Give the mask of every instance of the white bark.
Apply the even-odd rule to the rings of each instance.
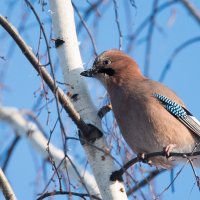
[[[74,102],[75,109],[79,112],[81,117],[85,122],[93,124],[101,130],[101,121],[97,116],[97,112],[89,97],[88,91],[85,83],[83,79],[79,74],[84,70],[80,54],[79,47],[79,41],[78,43],[75,27],[73,7],[72,8],[71,0],[49,0],[55,37],[61,39],[65,41],[65,43],[57,48],[59,57],[59,59],[63,74],[65,83],[69,84],[73,86],[73,88],[69,87],[69,91],[73,94],[78,94],[78,100]],[[88,145],[84,145],[85,150],[90,164],[93,170],[102,198],[108,200],[113,200],[118,199],[123,200],[127,199],[127,198],[123,184],[118,182],[113,182],[109,180],[111,173],[116,170],[115,164],[111,157],[107,156],[103,153]],[[104,149],[108,146],[104,137],[102,137],[93,144],[99,148]]]
[[[42,133],[38,128],[33,122],[28,122],[22,115],[18,109],[5,107],[0,107],[0,120],[4,121],[7,123],[16,130],[16,131],[20,136],[24,136],[28,138],[28,139],[39,153],[45,158],[48,158],[50,151],[51,156],[55,162],[56,166],[58,166],[65,157],[65,162],[63,162],[62,166],[60,166],[59,170],[63,170],[64,174],[66,171],[66,167],[71,178],[77,179],[79,182],[80,180],[78,176],[70,162],[65,156],[62,150],[59,149],[52,144],[51,143],[47,146],[48,140],[46,139]],[[70,159],[76,167],[76,168],[82,177],[82,182],[83,180],[85,184],[90,193],[90,194],[97,195],[99,194],[99,191],[95,181],[94,176],[89,173],[83,168],[78,164],[76,163],[74,158],[71,156],[69,156]],[[48,151],[47,151],[47,147],[50,147],[49,148],[49,153]]]
[[[57,48],[60,64],[62,70],[65,83],[74,86],[72,87],[68,87],[69,92],[72,94],[78,94],[78,100],[73,102],[76,109],[79,113],[84,121],[100,127],[100,122],[97,118],[95,108],[90,99],[88,95],[86,84],[80,74],[83,70],[83,66],[80,54],[79,47],[79,43],[77,39],[74,20],[74,14],[72,6],[70,0],[58,0],[60,1],[53,0],[49,0],[50,4],[53,26],[53,28],[56,38],[64,39],[65,43]]]
[[[1,168],[0,169],[0,188],[2,191],[6,200],[17,200],[16,196],[15,196],[14,192],[11,187],[11,186],[8,181]]]

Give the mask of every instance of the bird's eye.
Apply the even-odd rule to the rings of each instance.
[[[107,59],[103,61],[103,65],[107,65],[111,63],[111,60]]]

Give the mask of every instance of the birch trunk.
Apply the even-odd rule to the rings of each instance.
[[[85,83],[83,79],[80,75],[80,72],[84,71],[79,49],[79,44],[76,33],[74,18],[74,13],[72,5],[70,0],[49,0],[52,18],[53,28],[55,37],[60,39],[65,42],[57,48],[59,59],[62,70],[65,83],[74,86],[68,88],[69,92],[73,95],[74,94],[78,94],[77,101],[74,101],[75,108],[79,113],[82,119],[87,123],[93,124],[95,126],[101,131],[101,122],[97,115],[97,112],[89,97],[89,94]],[[91,166],[96,180],[99,188],[102,199],[108,200],[113,200],[117,199],[123,200],[127,199],[126,193],[123,184],[117,181],[113,182],[109,180],[111,173],[117,169],[113,160],[110,156],[96,149],[89,145],[84,145],[84,148],[87,155],[88,160]],[[106,141],[104,136],[95,141],[94,145],[101,149],[108,149]]]

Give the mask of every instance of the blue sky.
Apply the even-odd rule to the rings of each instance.
[[[23,109],[32,109],[40,95],[41,81],[37,74],[23,55],[19,49],[1,28],[0,31],[0,56],[6,56],[6,61],[0,60],[0,81],[6,86],[1,92],[0,100],[3,106],[12,106]],[[152,47],[149,77],[155,80],[158,80],[169,58],[177,47],[189,39],[199,36],[199,26],[186,10],[180,3],[176,3],[167,9],[158,14],[156,20],[157,27],[162,31],[162,33],[155,27],[152,43]],[[163,83],[175,91],[184,101],[190,111],[200,120],[200,108],[199,104],[200,100],[199,89],[200,81],[199,76],[200,72],[199,61],[199,55],[200,43],[198,42],[180,52],[175,59],[164,80]],[[6,172],[19,199],[34,199],[34,195],[40,191],[44,187],[39,184],[35,187],[34,185],[41,177],[42,160],[30,146],[26,139],[22,139],[17,146]],[[99,53],[107,49],[115,48],[119,48],[119,36],[116,24],[112,0],[109,5],[100,7],[99,10],[101,17],[92,14],[87,22],[95,41]],[[2,0],[0,10],[0,14],[6,16],[18,29],[23,22],[25,30],[20,32],[35,53],[38,47],[39,29],[34,16],[22,0],[14,4],[15,1],[9,0]],[[137,8],[131,7],[129,1],[118,1],[119,20],[123,36],[123,43],[122,48],[126,51],[126,46],[130,41],[126,40],[129,34],[133,33],[137,28],[150,13],[152,8],[152,1],[136,0],[135,3]],[[194,187],[195,179],[191,167],[186,166],[181,174],[174,183],[175,190],[174,194],[169,188],[160,199],[187,199],[194,200],[198,198],[200,194],[196,185]],[[144,59],[146,44],[145,40],[147,33],[148,25],[143,31],[133,46],[133,51],[128,52],[138,63],[142,71],[144,71]],[[94,57],[90,40],[83,28],[78,34],[83,61],[86,68],[90,67]],[[1,123],[0,128],[2,133],[0,136],[0,154],[2,160],[3,154],[13,138],[13,131],[4,124]],[[38,119],[44,127],[48,135],[56,120],[55,104],[53,103],[49,105],[51,112],[50,123],[46,126],[47,114],[47,110],[44,109]],[[99,83],[94,80],[86,80],[91,91],[91,95],[98,108],[102,103],[100,98],[105,92],[102,88],[99,90]],[[170,173],[168,171],[154,180],[157,193],[161,193],[170,182]],[[50,21],[48,11],[48,6],[43,13],[37,1],[32,1],[45,24],[46,31],[49,33],[50,27]],[[57,70],[56,75],[57,80],[63,81],[56,54],[55,48],[51,48],[51,53]],[[75,0],[74,2],[82,13],[88,6],[87,1],[83,1]],[[55,144],[61,146],[59,127],[57,127],[52,139]],[[76,132],[69,119],[66,119],[66,126],[71,135],[75,136]],[[198,0],[193,0],[192,2],[200,11],[200,4]],[[41,46],[41,54],[45,52],[44,43]],[[47,171],[51,174],[51,167],[47,167]],[[81,147],[76,145],[76,151],[79,151]],[[8,51],[12,52],[12,56],[7,56]],[[79,23],[79,18],[75,15],[76,22]],[[176,168],[174,174],[179,170],[181,166]],[[45,56],[42,60],[44,64],[46,60]],[[73,143],[71,143],[69,148],[73,148]],[[94,23],[97,27],[96,31],[94,28]],[[168,1],[163,0],[160,4]],[[45,104],[44,99],[41,105]],[[200,171],[196,170],[199,176]],[[50,93],[48,97],[53,97]],[[62,117],[67,117],[64,113]],[[124,17],[129,16],[128,20]]]

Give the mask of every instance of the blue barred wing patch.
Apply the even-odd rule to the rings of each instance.
[[[168,112],[174,116],[186,126],[192,131],[198,135],[199,137],[200,135],[200,122],[186,109],[177,103],[170,99],[160,94],[156,93],[153,94],[153,95],[163,106]]]
[[[179,104],[164,96],[156,93],[154,93],[153,96],[162,103],[162,104],[166,109],[167,110],[173,115],[179,118],[186,118],[187,114],[185,110],[184,110],[182,106],[179,105]]]

